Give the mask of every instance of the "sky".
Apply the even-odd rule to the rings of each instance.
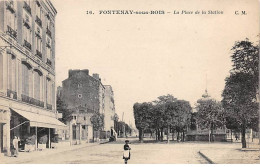
[[[134,125],[133,106],[134,102],[147,102],[155,100],[158,96],[170,94],[179,99],[188,100],[192,107],[205,91],[206,87],[211,97],[220,100],[225,83],[225,79],[228,75],[232,65],[230,57],[232,53],[231,48],[236,41],[248,38],[252,41],[256,42],[256,37],[259,32],[259,11],[258,0],[210,0],[185,0],[181,1],[175,0],[81,0],[51,0],[58,12],[56,19],[56,80],[57,86],[62,86],[62,81],[68,78],[68,69],[89,69],[90,73],[98,73],[104,85],[111,85],[114,91],[115,104],[116,112],[121,120]],[[139,11],[162,10],[172,13],[161,15],[100,15],[98,10],[132,10]],[[223,15],[209,14],[205,15],[199,14],[171,14],[175,11],[183,12],[182,10],[194,12],[204,10],[223,11]],[[247,15],[235,15],[235,11],[246,11]],[[94,15],[87,15],[86,11],[94,11]]]

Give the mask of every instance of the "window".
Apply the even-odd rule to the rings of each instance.
[[[34,70],[34,98],[41,101],[42,95],[41,96],[42,92],[41,87],[42,73],[38,70]]]
[[[3,56],[0,52],[0,90],[3,89]]]
[[[14,91],[16,91],[16,57],[14,55],[10,54],[8,56],[8,75],[9,79],[8,84],[8,89]]]
[[[36,55],[40,58],[42,58],[42,40],[41,36],[42,38],[41,28],[38,26],[36,26],[35,37],[36,52]]]
[[[25,0],[24,3],[23,9],[24,8],[30,15],[31,13],[31,7],[32,3],[31,5],[32,1],[30,0]]]
[[[37,2],[36,9],[36,18],[35,22],[41,27],[42,27],[42,10],[40,5],[38,5],[37,1],[36,4]]]
[[[52,88],[52,84],[50,79],[48,78],[47,77],[46,86],[46,100],[48,104],[52,104],[52,92],[51,94]]]
[[[36,6],[36,14],[40,20],[41,18],[42,20],[42,10],[40,5],[38,1],[36,1],[37,5]],[[39,4],[39,5],[38,6],[38,4]]]
[[[8,0],[10,1],[6,1],[6,15],[5,13],[6,18],[5,18],[7,25],[7,33],[14,38],[17,38],[17,21],[15,12],[16,6],[16,1]]]
[[[25,63],[22,64],[22,94],[29,96],[30,79],[30,72],[31,66],[25,62]]]
[[[31,50],[32,36],[31,25],[30,16],[28,14],[24,14],[24,19],[23,23],[24,21],[23,31],[24,45],[27,49]]]
[[[82,84],[80,82],[78,85],[78,88],[81,88],[82,86]]]
[[[48,36],[46,39],[46,46],[47,46],[46,50],[47,64],[49,60],[50,62],[52,55],[51,44],[51,40]],[[52,64],[50,63],[49,63],[50,65]]]

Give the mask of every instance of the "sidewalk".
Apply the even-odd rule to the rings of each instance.
[[[201,154],[205,156],[205,159],[208,159],[209,163],[211,161],[215,164],[260,164],[260,157],[259,159],[260,153],[260,145],[259,145],[256,143],[250,143],[250,148],[242,149],[241,147],[241,143],[233,143],[229,145],[225,145],[219,146],[221,145],[215,145],[210,148],[201,149],[200,152]]]
[[[87,143],[82,144],[78,145],[74,145],[65,147],[63,147],[55,149],[46,149],[42,151],[24,152],[19,152],[19,156],[17,157],[11,157],[3,156],[5,157],[0,157],[0,164],[13,164],[26,163],[28,160],[28,162],[35,158],[37,158],[48,155],[48,156],[54,154],[52,155],[63,152],[71,151],[87,147],[95,146],[100,144],[104,144],[108,142],[106,140],[105,142]]]

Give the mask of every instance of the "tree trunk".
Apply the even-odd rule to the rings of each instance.
[[[161,141],[163,141],[163,127],[161,130]]]
[[[215,142],[214,141],[214,137],[213,133],[213,131],[214,133],[213,128],[211,128],[211,141]]]
[[[179,142],[179,131],[177,131],[177,142]]]
[[[231,144],[233,142],[232,133],[232,128],[231,131]]]
[[[160,131],[161,130],[157,129],[157,133],[158,137],[157,135],[158,141],[160,141]]]
[[[95,137],[94,128],[93,131],[93,144],[95,141]]]
[[[241,140],[242,144],[242,148],[246,148],[246,141],[245,134],[246,130],[245,125],[242,125],[242,131],[241,129],[242,133],[242,142]]]
[[[157,136],[158,138],[157,134],[157,130],[155,130],[155,139],[157,142]]]
[[[184,142],[185,138],[185,132],[183,130],[182,137],[182,142]]]
[[[168,124],[167,131],[167,143],[169,143],[169,136],[170,130],[170,126]]]
[[[174,131],[173,129],[172,136],[172,141],[174,141]]]

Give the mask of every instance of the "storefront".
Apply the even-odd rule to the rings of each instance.
[[[51,148],[52,146],[52,142],[57,142],[57,138],[56,133],[57,129],[62,129],[66,128],[66,125],[61,122],[54,117],[52,117],[22,110],[14,109],[10,108],[11,113],[10,128],[10,137],[11,147],[12,145],[12,141],[14,137],[18,137],[20,140],[20,148],[18,148],[22,151],[32,151],[40,149]]]

